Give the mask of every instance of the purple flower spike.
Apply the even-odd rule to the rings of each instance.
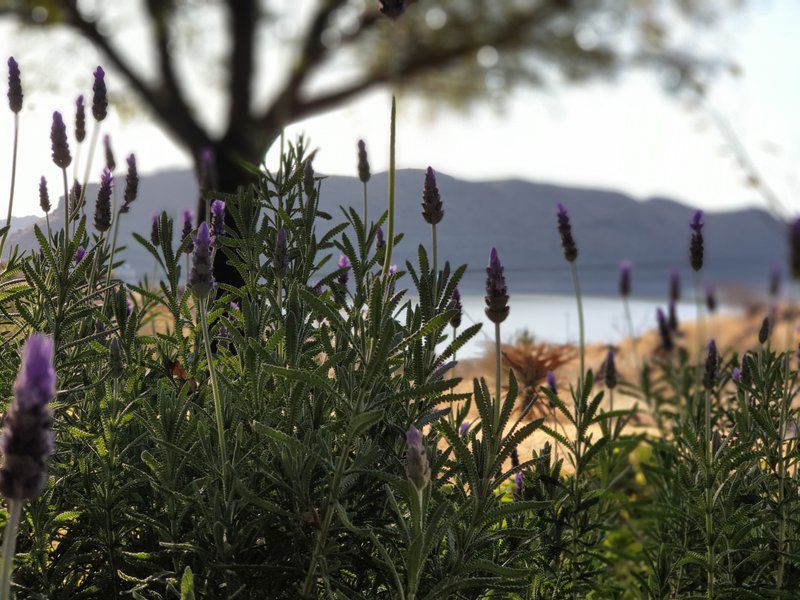
[[[712,284],[706,284],[705,289],[705,296],[706,306],[710,314],[711,313],[715,313],[717,309],[718,305],[716,291]]]
[[[93,74],[94,78],[93,88],[92,111],[95,120],[99,122],[104,120],[107,115],[108,102],[107,95],[107,90],[105,80],[105,73],[102,67],[98,66]]]
[[[782,271],[780,266],[776,264],[772,266],[770,271],[769,288],[769,293],[772,298],[776,298],[780,293]]]
[[[14,387],[14,397],[4,418],[3,433],[0,443],[4,456],[4,463],[0,473],[0,494],[10,500],[26,500],[34,498],[40,493],[46,482],[45,460],[54,451],[54,436],[52,430],[52,412],[48,404],[56,395],[56,375],[53,363],[53,340],[42,334],[35,334],[28,339],[22,351],[22,363]]]
[[[573,236],[570,218],[567,209],[560,202],[557,206],[557,223],[559,234],[561,238],[562,246],[565,258],[570,263],[575,262],[578,256],[578,250]]]
[[[85,140],[86,134],[86,115],[84,99],[84,95],[79,95],[76,100],[75,104],[76,108],[75,119],[75,137],[77,142],[81,143]]]
[[[619,272],[619,285],[620,295],[626,299],[631,294],[631,281],[632,265],[631,261],[625,260],[620,263]]]
[[[618,384],[618,375],[615,360],[615,353],[613,349],[609,349],[604,364],[604,382],[606,387],[611,390]]]
[[[449,324],[456,330],[461,325],[463,313],[463,306],[461,300],[461,295],[458,287],[455,287],[453,291],[450,306],[449,308],[458,311],[451,319]]]
[[[183,224],[182,235],[183,239],[189,238],[185,250],[187,254],[191,254],[193,250],[193,245],[192,234],[194,230],[193,224],[194,220],[192,211],[188,210],[183,210]]]
[[[671,351],[674,346],[672,338],[672,331],[667,321],[664,311],[659,307],[656,312],[659,333],[661,341],[661,348],[666,351]]]
[[[418,491],[423,491],[430,481],[430,468],[426,453],[426,450],[422,442],[422,436],[420,431],[412,425],[409,429],[406,434],[407,453],[406,458],[406,473],[408,478]]]
[[[86,250],[83,246],[79,246],[76,251],[74,258],[74,262],[76,265],[82,261],[85,256],[86,252]]]
[[[741,371],[739,367],[734,367],[732,371],[731,377],[733,381],[738,383],[741,382]]]
[[[514,476],[514,496],[515,500],[521,500],[523,496],[524,488],[524,477],[522,472],[517,472]]]
[[[673,268],[670,272],[669,295],[669,299],[673,302],[678,302],[681,297],[681,292],[680,273],[677,268]]]
[[[199,227],[196,235],[193,240],[194,246],[192,257],[192,267],[189,276],[188,284],[195,296],[201,299],[205,299],[211,291],[214,283],[211,255],[211,248],[213,240],[206,222],[202,222]]]
[[[367,183],[371,177],[370,165],[368,160],[368,156],[364,140],[359,140],[357,145],[358,147],[358,170],[359,178],[362,183]]]
[[[422,215],[426,222],[432,225],[436,225],[442,220],[444,213],[441,198],[437,184],[434,170],[428,166],[426,173],[424,183],[422,203]]]
[[[289,265],[288,242],[286,229],[282,228],[276,232],[276,240],[273,255],[273,268],[276,276],[281,278],[285,276],[288,270]]]
[[[126,160],[128,168],[125,181],[124,200],[123,206],[120,212],[125,213],[129,212],[130,206],[136,199],[138,194],[139,180],[136,159],[134,154],[130,154]]]
[[[345,269],[338,277],[338,283],[343,286],[346,286],[348,281],[349,276],[348,271],[351,267],[351,262],[344,254],[338,259],[337,266],[339,270]]]
[[[217,189],[217,175],[216,160],[214,150],[209,147],[202,149],[200,154],[199,177],[199,185],[201,194],[205,194],[209,192]]]
[[[692,232],[690,246],[690,264],[695,272],[702,270],[704,259],[704,240],[702,230],[704,226],[703,216],[703,212],[699,210],[694,213],[690,225]]]
[[[106,166],[109,170],[113,172],[116,168],[116,164],[110,137],[107,133],[103,137],[104,155],[105,153]]]
[[[390,265],[389,269],[389,273],[390,275],[394,275],[397,274],[398,270],[398,268],[396,264],[392,264],[394,265]]]
[[[504,273],[504,268],[501,263],[496,248],[492,248],[490,255],[489,264],[486,270],[487,276],[486,280],[485,313],[490,320],[496,324],[500,324],[508,317],[510,310],[508,303],[509,298]]]
[[[546,376],[547,386],[550,391],[554,394],[558,393],[556,377],[554,371],[548,371]]]
[[[376,251],[381,250],[385,245],[384,233],[381,227],[378,227],[376,234]]]
[[[51,209],[51,205],[50,201],[46,178],[43,175],[40,180],[39,187],[39,201],[40,207],[45,213],[49,213]]]
[[[96,201],[94,217],[94,226],[97,231],[104,232],[110,228],[111,224],[111,200],[113,189],[113,177],[109,169],[105,168],[102,173]]]
[[[225,211],[226,209],[225,202],[221,200],[214,200],[211,204],[211,233],[217,242],[225,233],[224,223],[225,219]]]
[[[458,431],[459,437],[465,437],[467,434],[470,428],[470,423],[466,421],[465,421],[460,424]]]
[[[152,215],[151,228],[151,234],[150,238],[151,242],[154,246],[158,246],[160,243],[160,233],[159,228],[160,218],[160,214],[156,213],[157,214]]]
[[[72,159],[69,148],[66,129],[61,113],[57,111],[53,113],[51,131],[51,138],[52,160],[60,169],[66,169],[71,163]]]
[[[8,94],[9,106],[12,112],[17,113],[21,111],[23,103],[23,95],[21,83],[20,69],[15,59],[11,56],[8,60]]]
[[[718,376],[719,358],[716,344],[714,340],[711,340],[709,344],[704,376],[703,379],[703,383],[706,389],[709,390],[713,388],[717,380]]]

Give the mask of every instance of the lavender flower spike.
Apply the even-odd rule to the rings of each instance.
[[[94,217],[94,226],[97,231],[104,232],[110,228],[111,224],[111,200],[113,185],[113,177],[108,168],[105,168],[102,173],[96,201]]]
[[[705,289],[705,296],[706,306],[710,314],[711,313],[715,313],[717,309],[718,305],[716,291],[712,284],[706,284]]]
[[[426,488],[430,480],[430,468],[426,453],[426,449],[422,443],[422,436],[420,431],[412,425],[406,433],[407,452],[406,459],[406,473],[408,478],[419,492]]]
[[[51,209],[51,203],[49,197],[49,195],[46,178],[43,175],[40,180],[39,187],[39,201],[40,207],[45,213],[49,213]]]
[[[273,269],[276,277],[282,278],[286,275],[289,265],[288,243],[287,238],[287,232],[285,228],[282,228],[277,231],[275,245],[272,259]]]
[[[620,295],[624,298],[629,297],[631,292],[631,281],[632,265],[631,261],[625,260],[620,263],[619,270],[619,285]]]
[[[121,212],[127,213],[131,204],[136,200],[138,193],[139,179],[135,155],[131,153],[126,160],[128,167],[125,181],[124,202]]]
[[[82,261],[85,256],[86,252],[86,250],[83,246],[79,246],[76,250],[76,252],[74,258],[74,262],[76,265]]]
[[[558,229],[562,244],[564,255],[566,260],[571,263],[577,259],[578,255],[578,250],[573,236],[571,223],[569,215],[564,205],[559,203],[557,206],[557,213]]]
[[[769,287],[769,293],[772,298],[776,298],[780,293],[781,281],[781,277],[782,273],[781,268],[778,264],[774,264],[770,270]]]
[[[719,358],[716,344],[714,340],[711,340],[709,344],[703,380],[704,387],[708,390],[712,389],[717,381],[718,376]]]
[[[486,293],[485,300],[486,304],[485,313],[490,320],[496,324],[500,324],[507,318],[510,311],[508,303],[509,298],[504,275],[504,268],[500,261],[496,248],[492,248],[488,268],[487,266]]]
[[[739,367],[734,367],[731,374],[731,378],[733,381],[738,383],[741,382],[741,371]]]
[[[674,346],[672,338],[672,333],[666,317],[662,309],[658,308],[656,313],[659,333],[661,341],[661,348],[666,351],[671,351]]]
[[[189,238],[185,250],[186,254],[191,254],[194,248],[193,244],[192,235],[194,229],[193,225],[194,219],[192,211],[188,210],[183,210],[183,224],[182,235],[183,239]]]
[[[609,349],[604,364],[604,380],[605,386],[609,389],[613,389],[618,384],[618,375],[615,360],[615,353],[613,349]]]
[[[60,169],[65,169],[71,164],[72,160],[68,144],[66,128],[61,113],[57,111],[53,113],[51,131],[51,138],[52,160]]]
[[[54,438],[52,430],[52,412],[48,404],[55,396],[56,375],[53,363],[53,340],[42,334],[35,334],[28,339],[22,351],[22,364],[14,386],[14,397],[4,419],[3,434],[0,443],[4,457],[4,463],[0,473],[0,494],[10,500],[26,500],[34,498],[40,493],[46,482],[45,460],[54,451]]]
[[[84,99],[84,95],[79,95],[76,100],[75,105],[76,105],[75,122],[75,137],[77,142],[81,143],[85,140],[86,134],[86,115]]]
[[[338,283],[343,286],[346,286],[349,278],[348,271],[351,267],[351,262],[345,255],[341,255],[337,263],[337,267],[341,270],[345,270],[338,276]]]
[[[93,88],[92,109],[92,113],[96,121],[100,122],[106,118],[108,105],[107,90],[105,80],[105,73],[102,67],[98,66],[93,74],[94,78]]]
[[[358,172],[359,178],[362,183],[367,183],[371,177],[370,165],[368,160],[368,156],[364,140],[359,140],[357,145],[358,147]]]
[[[422,202],[422,214],[424,219],[428,224],[435,225],[439,223],[442,219],[444,214],[441,198],[437,184],[434,170],[428,166],[426,173],[424,182]]]
[[[385,245],[384,233],[381,227],[378,227],[376,234],[376,251],[381,250]]]
[[[690,263],[694,271],[699,271],[702,269],[704,260],[704,241],[702,231],[704,224],[702,211],[698,210],[693,215],[690,225],[692,232],[690,244]]]
[[[669,300],[673,302],[678,302],[681,298],[681,292],[680,273],[677,268],[673,268],[670,272],[669,291]]]
[[[103,142],[106,166],[109,170],[113,172],[116,168],[116,164],[110,137],[108,134],[103,136]]]
[[[556,377],[554,371],[548,371],[546,376],[547,386],[550,391],[554,394],[558,393]]]
[[[522,472],[517,472],[514,476],[514,498],[517,500],[521,500],[523,496],[524,488],[524,476]]]
[[[9,106],[12,112],[17,113],[21,111],[23,103],[23,93],[21,83],[20,70],[18,64],[14,58],[11,56],[8,60],[8,94]]]
[[[161,214],[157,213],[152,216],[151,229],[150,241],[154,246],[158,246],[160,243],[160,234],[159,227],[160,219],[160,215]]]
[[[225,202],[221,200],[214,200],[211,204],[211,232],[217,242],[225,233],[224,225],[225,217],[225,211],[226,209]]]
[[[188,285],[196,297],[200,299],[205,299],[211,291],[214,284],[212,261],[211,260],[211,248],[213,240],[206,222],[202,222],[199,227],[197,235],[193,238],[194,248],[192,256],[192,267],[189,276]]]
[[[459,328],[462,322],[463,306],[461,300],[461,295],[458,287],[455,287],[453,291],[450,306],[450,308],[458,312],[450,319],[450,325],[455,329]]]
[[[470,427],[470,423],[467,421],[465,421],[461,423],[459,427],[458,432],[459,437],[463,437],[467,435],[468,432]]]
[[[216,159],[213,148],[207,147],[202,149],[200,154],[199,179],[199,186],[202,195],[213,190],[217,189],[217,182]]]

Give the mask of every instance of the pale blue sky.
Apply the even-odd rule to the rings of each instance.
[[[522,90],[514,94],[506,113],[498,114],[488,108],[478,108],[465,115],[440,111],[433,120],[422,103],[405,99],[401,104],[397,162],[402,168],[431,165],[443,172],[470,179],[516,178],[615,189],[643,198],[653,195],[669,196],[708,209],[764,204],[760,196],[745,185],[717,130],[699,113],[664,95],[652,75],[633,74],[614,82],[543,91]],[[727,26],[721,41],[742,66],[745,74],[736,81],[726,77],[715,84],[710,103],[730,120],[772,188],[791,209],[800,211],[800,183],[795,174],[800,156],[800,67],[795,59],[800,55],[800,3],[795,0],[753,0],[753,8]],[[321,149],[315,165],[320,172],[355,174],[355,140],[366,138],[375,171],[387,167],[389,97],[385,92],[375,92],[341,109],[291,127],[290,135],[304,130]],[[55,180],[57,173],[49,160],[49,124],[51,111],[57,107],[71,115],[75,91],[37,89],[26,96],[16,214],[37,212],[36,183],[42,173]],[[188,164],[187,156],[143,117],[121,120],[113,113],[108,122],[118,156],[135,150],[143,173]],[[0,56],[15,54],[25,68],[26,53],[38,51],[16,30],[3,25],[0,30]],[[11,151],[11,117],[4,110],[0,114],[0,164],[8,165]],[[9,174],[0,169],[0,212],[4,213]],[[94,64],[86,63],[87,78]]]

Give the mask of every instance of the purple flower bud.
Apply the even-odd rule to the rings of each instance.
[[[559,203],[557,206],[557,213],[558,229],[561,239],[563,251],[566,260],[571,263],[577,259],[578,255],[578,250],[573,235],[569,214],[564,205]]]
[[[717,299],[714,286],[711,284],[706,284],[705,289],[705,299],[707,310],[711,313],[715,313],[718,306]]]
[[[760,344],[765,344],[769,339],[771,331],[771,323],[769,317],[765,317],[762,322],[761,326],[758,333],[758,339]]]
[[[800,218],[796,218],[790,225],[789,230],[789,238],[790,270],[791,276],[795,279],[800,279]]]
[[[75,134],[76,142],[81,143],[85,140],[86,134],[86,114],[84,100],[84,95],[79,95],[76,100]]]
[[[487,268],[486,289],[485,303],[486,303],[485,313],[490,320],[497,324],[502,323],[508,316],[510,309],[508,302],[509,298],[504,273],[504,268],[501,263],[496,248],[491,248],[489,264]]]
[[[69,149],[66,130],[61,113],[57,111],[53,113],[51,132],[51,138],[52,160],[59,168],[65,169],[71,164],[72,158]]]
[[[548,371],[546,375],[547,386],[550,391],[554,394],[558,393],[556,377],[554,371]]]
[[[313,154],[304,162],[303,184],[306,195],[309,198],[313,197],[316,191],[316,185],[315,172],[313,166]]]
[[[408,478],[419,491],[423,491],[430,481],[430,468],[427,457],[426,450],[422,442],[422,436],[419,430],[412,425],[406,433],[407,452],[406,457],[406,473]]]
[[[183,210],[183,223],[182,236],[185,241],[188,237],[188,241],[185,250],[186,254],[191,254],[193,250],[193,243],[192,236],[194,229],[193,225],[194,219],[192,211],[188,210]]]
[[[703,212],[698,209],[693,215],[690,225],[692,231],[690,245],[690,263],[694,271],[699,271],[702,269],[704,260],[704,242],[702,230],[704,225],[703,216]]]
[[[624,298],[629,297],[631,292],[631,284],[632,262],[625,260],[620,263],[619,270],[619,285],[620,295]]]
[[[524,488],[524,477],[522,472],[517,472],[514,476],[514,496],[515,500],[521,500],[523,496]]]
[[[106,166],[108,170],[113,172],[115,170],[116,166],[115,158],[111,144],[110,136],[107,134],[103,136],[104,153],[105,155]]]
[[[219,240],[225,233],[225,229],[224,225],[225,217],[225,208],[226,210],[225,202],[221,200],[214,200],[211,204],[211,234],[219,244]]]
[[[610,390],[617,386],[618,380],[618,375],[615,362],[615,353],[613,349],[609,349],[604,364],[604,382],[606,387]]]
[[[449,308],[458,311],[451,319],[450,322],[451,327],[455,329],[461,326],[463,309],[461,299],[461,295],[457,286],[453,290],[450,306]]]
[[[428,166],[425,176],[422,200],[422,215],[426,222],[432,225],[436,225],[442,220],[444,213],[434,170]]]
[[[731,374],[731,377],[733,381],[739,383],[741,380],[741,371],[739,367],[734,367]]]
[[[749,353],[743,353],[741,360],[741,383],[746,386],[750,386],[752,382],[750,366],[750,357]]]
[[[670,273],[669,292],[669,300],[673,302],[678,302],[681,298],[681,292],[680,273],[677,268],[673,268]]]
[[[134,305],[132,301],[129,297],[126,297],[126,313],[129,318],[132,314],[134,309]]]
[[[215,153],[212,148],[207,147],[201,150],[199,163],[199,185],[201,194],[205,194],[209,192],[217,189],[217,173]]]
[[[381,250],[385,245],[384,233],[381,227],[378,227],[376,234],[376,251]]]
[[[390,265],[389,270],[389,275],[393,275],[397,274],[398,270],[398,268],[396,264],[392,264],[394,265]]]
[[[274,272],[276,276],[281,278],[285,276],[288,270],[289,264],[287,233],[286,229],[282,228],[277,231],[275,244],[272,261]]]
[[[92,111],[94,117],[97,122],[102,121],[106,118],[108,105],[107,90],[105,80],[105,72],[99,65],[93,73],[94,79],[93,88]]]
[[[466,421],[465,421],[460,424],[458,431],[459,437],[463,437],[467,435],[468,432],[470,427],[470,423]]]
[[[124,197],[124,204],[121,212],[126,213],[129,211],[129,206],[136,200],[138,193],[139,180],[135,154],[130,154],[126,160],[128,166],[128,170],[126,175]]]
[[[39,202],[41,210],[48,214],[51,209],[51,206],[47,184],[46,178],[43,175],[40,180],[39,187]]]
[[[338,259],[337,266],[340,270],[345,269],[339,275],[337,279],[338,283],[342,286],[346,286],[349,278],[348,270],[352,267],[351,262],[344,254]]]
[[[79,205],[81,201],[82,191],[82,187],[80,183],[75,179],[69,193],[70,211],[73,217],[77,216]]]
[[[379,0],[380,12],[390,18],[395,19],[401,16],[405,9],[405,0]]]
[[[213,239],[209,231],[208,226],[205,221],[200,224],[197,234],[193,240],[194,244],[194,248],[192,256],[192,267],[189,276],[188,284],[195,296],[201,299],[205,299],[209,294],[214,283],[213,272],[213,268],[211,258],[211,247],[213,243]]]
[[[362,183],[367,183],[371,177],[370,166],[365,142],[362,140],[358,140],[358,170],[359,178]]]
[[[666,351],[671,351],[674,346],[672,338],[672,331],[667,322],[666,316],[661,308],[658,308],[656,313],[659,333],[661,341],[661,348]]]
[[[45,460],[54,451],[54,438],[52,430],[52,412],[48,404],[55,396],[56,373],[53,364],[53,340],[42,334],[35,334],[28,339],[22,350],[22,363],[14,387],[14,396],[4,418],[2,439],[0,443],[4,456],[4,463],[0,472],[0,494],[11,500],[26,500],[34,498],[40,493],[46,482]]]
[[[121,347],[118,338],[114,337],[111,341],[109,347],[109,372],[114,379],[118,379],[124,374],[123,355]]]
[[[9,106],[12,112],[17,113],[21,111],[23,103],[23,96],[19,66],[14,58],[10,57],[8,60],[8,69],[9,73],[8,80],[8,94]]]
[[[774,264],[770,270],[769,287],[769,293],[771,297],[776,298],[780,294],[781,280],[782,273],[781,268],[778,264]]]
[[[151,230],[150,241],[154,246],[158,246],[160,243],[160,213],[152,214],[151,226]]]
[[[104,232],[110,228],[111,224],[111,201],[113,186],[113,176],[108,168],[104,168],[102,173],[96,201],[94,217],[94,226],[97,231]]]
[[[85,256],[86,252],[86,250],[83,246],[79,246],[76,250],[76,252],[74,258],[74,262],[76,265],[82,261]]]
[[[711,340],[709,344],[703,380],[704,387],[708,390],[712,389],[716,383],[718,376],[719,358],[716,344],[714,340]]]
[[[510,457],[512,468],[514,468],[518,467],[520,463],[518,451],[516,447],[514,448],[513,448],[511,452]]]

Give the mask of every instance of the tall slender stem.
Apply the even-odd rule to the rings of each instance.
[[[781,408],[779,420],[778,460],[779,474],[779,496],[780,516],[778,542],[779,558],[778,570],[776,576],[776,584],[778,589],[782,590],[785,566],[785,559],[784,552],[786,541],[786,525],[787,519],[786,508],[784,500],[786,483],[786,457],[784,456],[783,447],[786,434],[788,415],[792,399],[790,392],[791,387],[789,358],[794,344],[794,323],[791,317],[792,313],[792,283],[791,278],[788,284],[787,305],[787,350],[788,354],[784,363],[784,376],[783,380],[784,390],[781,402]]]
[[[714,596],[714,565],[715,561],[713,537],[713,496],[712,492],[713,474],[712,464],[713,462],[713,444],[711,436],[711,391],[706,389],[705,396],[705,434],[706,456],[705,509],[706,545],[707,579],[707,599],[713,600]]]
[[[580,378],[581,396],[583,392],[585,373],[585,326],[581,291],[580,286],[576,263],[571,261],[570,266],[577,306],[579,322],[579,345],[580,367]]]
[[[434,277],[435,279],[438,272],[437,251],[437,233],[436,226],[434,223],[432,226],[432,251],[433,269]]]
[[[69,248],[70,238],[69,230],[70,228],[70,208],[69,204],[70,202],[66,168],[62,168],[64,192],[64,218],[65,220],[64,227],[66,247]]]
[[[368,199],[367,190],[367,184],[365,181],[363,184],[363,202],[364,208],[363,217],[365,229],[367,228],[368,218],[368,206],[367,197]]]
[[[495,427],[499,426],[499,417],[501,401],[502,379],[502,365],[501,342],[500,323],[495,323],[495,338],[496,360],[496,391],[494,407],[495,411]]]
[[[386,242],[386,248],[382,276],[384,283],[389,274],[389,268],[391,264],[391,258],[394,240],[395,185],[396,133],[396,100],[393,96],[391,110],[390,143],[389,187],[388,214],[388,236]]]
[[[0,571],[0,600],[11,600],[10,586],[15,554],[17,533],[21,515],[22,501],[9,499],[8,502],[8,509],[9,517],[6,525],[2,549],[2,571]]]
[[[100,127],[100,122],[95,120],[93,127],[89,150],[87,163],[85,168],[80,197],[77,202],[76,209],[80,209],[82,214],[85,214],[85,204],[84,200],[89,177],[95,151],[98,139]]]
[[[18,144],[19,122],[19,118],[18,113],[14,113],[14,132],[13,145],[12,166],[8,209],[5,227],[0,244],[0,259],[2,259],[2,254],[10,229],[12,218],[12,211],[14,199],[16,174]]]
[[[207,321],[207,299],[198,299],[198,310],[202,335],[208,367],[210,374],[214,404],[219,449],[220,455],[223,486],[223,493],[227,497],[225,490],[226,482],[226,474],[225,476],[227,455],[224,431],[224,426],[221,397],[214,364]]]

